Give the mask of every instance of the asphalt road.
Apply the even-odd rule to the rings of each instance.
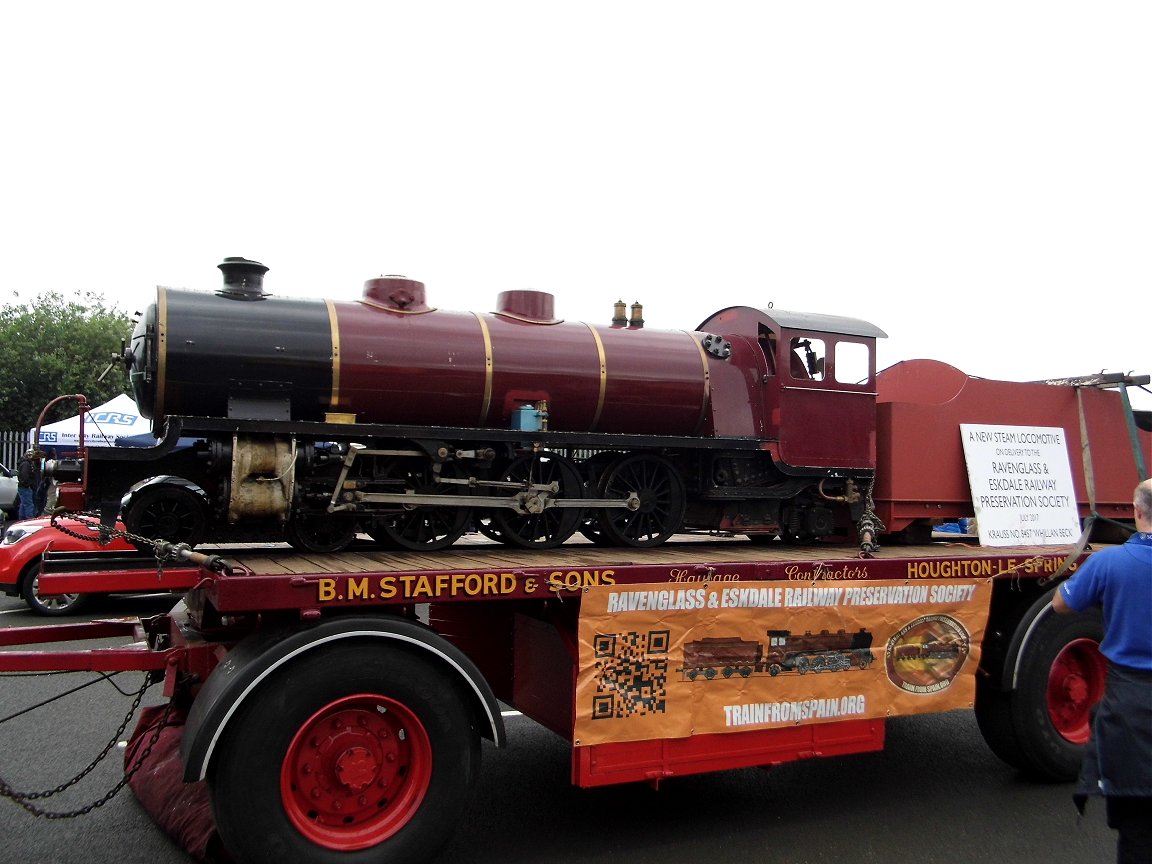
[[[551,864],[695,864],[712,861],[803,864],[860,864],[902,861],[1004,861],[1052,864],[1099,864],[1114,861],[1114,836],[1103,823],[1102,806],[1094,806],[1079,824],[1070,801],[1070,786],[1029,783],[989,753],[969,712],[889,720],[888,745],[883,752],[797,763],[769,770],[750,769],[667,780],[656,791],[643,784],[583,791],[569,785],[569,750],[564,742],[521,716],[508,717],[510,746],[500,751],[485,742],[483,770],[469,810],[462,814],[440,862],[485,864],[547,861]],[[52,820],[32,817],[9,801],[0,800],[0,862],[42,864],[80,860],[89,864],[192,864],[193,859],[166,837],[126,788],[104,806],[78,819]],[[83,769],[112,737],[132,701],[102,680],[76,694],[0,724],[0,776],[16,788],[50,789]],[[85,675],[0,678],[0,719],[94,677]],[[111,755],[74,788],[44,804],[51,810],[74,809],[100,797],[120,779],[123,749],[114,746]],[[172,598],[119,598],[103,603],[88,616],[151,615],[169,608]],[[21,600],[0,597],[0,627],[46,623],[25,612]],[[122,674],[116,683],[130,693],[139,687],[140,675]]]

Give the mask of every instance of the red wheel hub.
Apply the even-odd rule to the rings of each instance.
[[[303,723],[289,746],[281,769],[281,794],[286,813],[297,830],[314,843],[333,850],[350,851],[374,846],[391,836],[407,824],[422,803],[431,779],[432,750],[428,735],[415,715],[400,703],[380,695],[358,694],[334,701],[319,710]]]
[[[1100,653],[1095,640],[1085,638],[1068,642],[1054,660],[1050,670],[1047,689],[1047,703],[1049,715],[1057,731],[1073,744],[1085,744],[1090,734],[1090,710],[1103,695],[1106,673],[1106,661]]]

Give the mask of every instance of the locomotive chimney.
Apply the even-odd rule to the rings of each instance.
[[[642,304],[638,302],[634,302],[631,306],[631,316],[629,322],[629,329],[642,329],[644,325],[643,312],[643,308]]]
[[[217,267],[222,271],[224,278],[224,287],[217,294],[221,296],[244,300],[261,300],[268,296],[263,290],[263,276],[270,269],[258,262],[240,257],[228,257]]]
[[[626,306],[623,300],[619,300],[614,303],[614,310],[613,317],[610,325],[614,328],[622,328],[626,327],[628,322],[625,314]]]

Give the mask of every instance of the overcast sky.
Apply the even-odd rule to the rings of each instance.
[[[5,302],[46,289],[97,292],[129,312],[144,308],[159,286],[216,289],[224,256],[246,256],[267,264],[266,290],[285,295],[355,299],[367,278],[397,273],[425,282],[430,305],[489,312],[501,290],[529,288],[553,292],[557,317],[608,323],[614,300],[642,301],[648,326],[690,330],[719,308],[740,304],[861,317],[886,330],[879,365],[928,356],[983,377],[1024,380],[1112,371],[1152,372],[1152,50],[1152,4],[1145,2],[560,2],[244,3],[6,3],[0,40],[3,188],[0,198],[0,295]],[[1136,407],[1152,408],[1152,394],[1132,392]]]

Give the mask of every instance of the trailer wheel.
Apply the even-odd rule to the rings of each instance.
[[[450,837],[448,827],[458,820],[479,767],[479,741],[455,684],[428,659],[399,650],[361,644],[328,649],[290,664],[262,684],[241,706],[226,731],[208,778],[220,837],[239,860],[261,864],[304,862],[311,864],[413,864],[431,859]]]
[[[1000,759],[1035,778],[1056,781],[1074,780],[1078,774],[1084,746],[1090,734],[1090,712],[1103,694],[1107,663],[1097,649],[1104,630],[1098,609],[1069,615],[1042,612],[1020,658],[1015,690],[1003,691],[983,682],[977,687],[976,714],[978,724],[990,748]]]

